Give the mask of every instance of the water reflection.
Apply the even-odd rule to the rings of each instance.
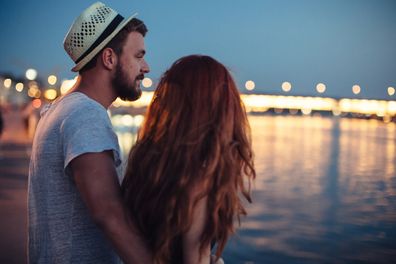
[[[270,116],[251,116],[251,121],[258,174],[254,194],[254,204],[249,207],[249,216],[244,220],[236,238],[228,246],[225,256],[233,263],[355,263],[361,261],[367,263],[390,263],[396,256],[396,218],[395,125],[375,121],[314,117]]]
[[[121,132],[119,131],[115,133],[117,134],[120,145],[121,155],[123,156],[123,160],[125,160],[131,148],[136,141],[137,136],[136,132],[130,131],[132,132],[125,131]]]
[[[226,263],[391,263],[396,256],[396,157],[396,125],[376,121],[305,116],[250,116],[256,165],[258,175],[253,192],[254,204],[247,205],[249,216],[242,221],[242,227],[238,229],[237,236],[230,241],[224,254]],[[136,139],[136,126],[126,130],[119,128],[117,132],[123,153],[127,153]]]
[[[133,116],[129,114],[119,114],[111,116],[111,121],[118,138],[122,155],[125,159],[134,143],[136,142],[137,132],[143,120],[143,116],[139,115]]]

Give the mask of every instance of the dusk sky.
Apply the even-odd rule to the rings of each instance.
[[[230,69],[242,92],[245,92],[244,84],[248,80],[253,80],[256,85],[255,93],[282,94],[281,84],[286,81],[292,83],[292,90],[287,94],[300,95],[318,95],[315,89],[317,83],[324,83],[327,88],[322,96],[360,98],[379,98],[395,100],[395,94],[391,98],[386,91],[389,86],[396,87],[396,0],[247,0],[243,1],[219,0],[115,1],[102,1],[126,17],[135,12],[139,13],[138,18],[145,22],[149,30],[146,40],[147,56],[145,56],[152,70],[147,76],[157,81],[161,74],[179,57],[191,54],[204,54],[212,56],[224,64]],[[0,11],[1,46],[0,51],[0,72],[22,76],[28,68],[34,68],[44,80],[50,74],[55,74],[62,78],[72,78],[76,75],[69,70],[74,64],[63,49],[63,39],[73,20],[94,1],[50,1],[14,0],[2,1]],[[353,94],[351,89],[354,84],[361,85],[361,93],[357,96]]]

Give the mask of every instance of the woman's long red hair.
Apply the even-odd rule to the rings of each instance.
[[[125,176],[122,186],[124,197],[138,228],[148,241],[157,263],[167,263],[171,261],[173,248],[180,246],[175,244],[191,225],[193,208],[199,199],[207,196],[207,222],[201,237],[201,250],[212,242],[217,242],[216,256],[220,256],[230,235],[234,232],[234,220],[246,212],[242,204],[240,193],[250,202],[250,184],[255,175],[250,137],[250,130],[243,104],[236,86],[228,70],[220,63],[208,56],[192,55],[180,59],[174,63],[170,69],[164,73],[154,94],[136,143],[130,152]]]

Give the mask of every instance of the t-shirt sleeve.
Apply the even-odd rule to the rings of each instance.
[[[111,123],[106,111],[95,106],[89,106],[79,110],[73,111],[64,121],[62,125],[62,133],[64,160],[64,169],[66,169],[71,161],[75,158],[85,153],[96,153],[111,150],[113,151],[114,162],[116,167],[121,164],[120,151],[117,137],[113,130]]]

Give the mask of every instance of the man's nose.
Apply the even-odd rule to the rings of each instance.
[[[144,60],[143,62],[143,66],[142,66],[141,70],[143,73],[147,73],[151,71],[150,70],[148,63]]]

